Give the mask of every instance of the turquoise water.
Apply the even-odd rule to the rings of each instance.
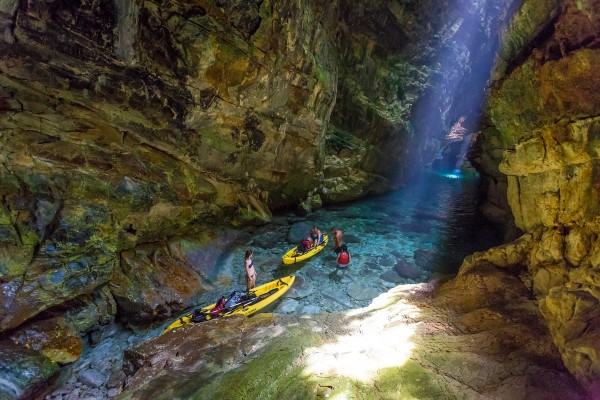
[[[466,255],[489,248],[501,242],[502,234],[478,213],[477,176],[473,174],[462,177],[454,173],[437,173],[430,171],[408,187],[387,195],[322,209],[303,217],[291,214],[275,217],[272,224],[258,229],[253,233],[250,241],[236,246],[230,254],[221,260],[213,291],[203,294],[201,301],[210,302],[234,289],[245,289],[243,255],[247,248],[254,249],[254,264],[257,269],[257,285],[287,275],[296,275],[296,284],[267,311],[306,314],[339,311],[368,305],[373,298],[397,285],[428,281],[434,274],[455,274]],[[337,268],[332,239],[325,249],[310,259],[293,265],[282,265],[281,256],[299,241],[302,235],[288,239],[290,232],[306,232],[315,223],[323,232],[329,234],[332,225],[342,229],[352,260],[348,269]]]

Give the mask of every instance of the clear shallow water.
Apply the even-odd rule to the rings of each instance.
[[[489,248],[501,242],[502,234],[478,213],[477,176],[471,175],[457,179],[456,175],[429,171],[417,182],[408,187],[387,195],[338,206],[321,209],[305,217],[291,215],[275,217],[273,224],[257,229],[248,243],[241,244],[220,261],[218,272],[212,283],[214,287],[200,298],[200,304],[206,304],[231,291],[245,289],[243,258],[245,249],[254,249],[254,264],[257,269],[257,285],[287,275],[296,275],[296,283],[282,298],[269,307],[267,311],[304,314],[339,311],[368,305],[373,298],[392,287],[405,283],[426,282],[434,273],[451,274],[456,272],[466,255]],[[286,241],[292,224],[302,224],[309,226],[316,224],[327,235],[333,225],[344,231],[344,240],[353,258],[347,269],[337,269],[332,239],[325,249],[307,261],[287,266],[282,264],[280,257],[294,245]]]

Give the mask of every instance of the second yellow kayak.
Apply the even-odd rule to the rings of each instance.
[[[328,235],[323,234],[323,241],[317,246],[311,249],[306,252],[298,254],[297,250],[297,246],[293,248],[289,251],[283,255],[282,259],[283,263],[287,265],[296,263],[297,262],[303,261],[313,256],[318,253],[325,248],[328,242]]]

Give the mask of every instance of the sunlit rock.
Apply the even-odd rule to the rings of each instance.
[[[326,393],[332,397],[431,398],[476,398],[484,395],[504,399],[545,399],[559,393],[571,399],[585,400],[585,393],[573,378],[564,371],[551,339],[539,316],[539,311],[517,278],[497,269],[475,285],[465,277],[451,282],[432,298],[435,284],[399,287],[377,297],[369,307],[345,313],[295,316],[259,314],[251,318],[228,318],[179,328],[126,351],[126,369],[129,379],[121,398],[126,399],[146,398],[207,397],[215,399],[262,396],[269,398],[315,398]],[[506,293],[507,284],[515,286]]]
[[[543,265],[531,272],[533,280],[531,288],[534,294],[540,298],[542,298],[548,294],[552,289],[562,286],[568,281],[568,275],[565,266],[561,264],[551,264],[549,265]]]
[[[576,227],[571,229],[565,239],[565,257],[573,266],[579,266],[584,257],[589,253],[590,239],[590,234]]]

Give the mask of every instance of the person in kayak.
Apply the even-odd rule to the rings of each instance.
[[[312,243],[312,238],[309,236],[301,241],[298,245],[296,249],[296,254],[299,255],[303,254],[311,249],[313,244]]]
[[[335,246],[333,251],[337,254],[339,254],[342,250],[342,241],[343,231],[335,227],[332,227],[331,230],[332,234],[333,234]]]
[[[316,224],[312,229],[311,232],[312,246],[315,247],[322,243],[323,239],[322,233],[321,232],[318,228]]]
[[[246,280],[247,286],[248,292],[255,287],[256,279],[256,271],[254,267],[252,258],[253,254],[253,250],[247,250],[245,254],[245,259],[244,263],[246,275]]]

